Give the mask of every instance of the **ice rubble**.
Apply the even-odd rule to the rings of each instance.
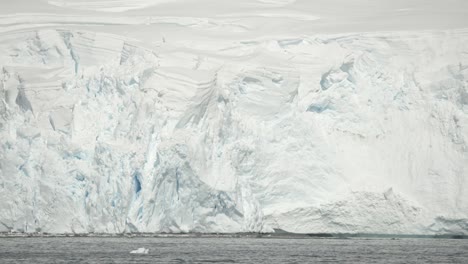
[[[6,21],[0,41],[0,231],[77,233],[164,232],[270,232],[277,228],[293,232],[393,233],[408,234],[468,233],[467,143],[468,131],[468,31],[461,30],[286,36],[266,36],[239,41],[210,35],[213,31],[242,32],[251,30],[220,18],[204,20],[198,18],[150,20],[150,22],[189,28],[186,32],[201,31],[193,43],[172,34],[151,46],[121,35],[82,29],[31,26],[26,30],[1,16],[0,23]],[[48,26],[64,18],[36,16]],[[68,23],[83,23],[84,17],[68,17]],[[265,4],[286,5],[291,1],[261,1]],[[95,23],[108,23],[105,16]],[[140,23],[136,16],[129,23]]]

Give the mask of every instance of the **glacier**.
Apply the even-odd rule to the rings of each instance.
[[[69,0],[35,1],[18,0],[10,4],[0,3],[0,107],[0,232],[98,233],[149,232],[272,232],[277,229],[300,233],[468,234],[468,37],[467,4],[458,0],[444,9],[436,3],[417,10],[416,1],[398,1],[382,10],[358,0],[354,6],[335,0],[349,10],[337,9],[330,3],[321,9],[309,1],[271,0],[235,2],[158,0],[122,1],[73,1]],[[364,19],[352,21],[351,10],[359,11]],[[391,23],[396,15],[401,23]],[[378,19],[370,14],[382,14]]]

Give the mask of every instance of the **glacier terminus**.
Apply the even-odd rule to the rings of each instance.
[[[17,0],[0,2],[0,232],[51,233],[197,232],[205,233],[272,232],[277,229],[298,233],[435,234],[468,234],[468,1],[429,1],[421,6],[417,0],[371,1],[242,0],[236,1],[196,0],[76,0]]]

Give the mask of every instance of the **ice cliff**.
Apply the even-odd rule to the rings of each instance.
[[[0,41],[0,231],[41,232],[244,232],[270,232],[277,228],[293,232],[420,234],[468,233],[468,30],[449,30],[370,33],[279,35],[236,40],[212,37],[213,29],[234,32],[248,30],[243,27],[209,20],[169,18],[145,20],[141,23],[178,25],[169,29],[189,28],[187,38],[196,30],[203,30],[204,37],[192,42],[162,37],[150,45],[116,32],[101,32],[95,29],[47,27],[24,29],[2,16]],[[35,17],[45,25],[55,23],[54,17]],[[66,20],[75,25],[82,23],[79,17]]]

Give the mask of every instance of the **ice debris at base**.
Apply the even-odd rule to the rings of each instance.
[[[0,4],[0,132],[0,231],[68,233],[179,232],[270,232],[276,229],[305,233],[372,233],[415,234],[468,233],[468,29],[421,30],[409,21],[400,28],[389,28],[388,21],[367,21],[359,31],[368,31],[376,24],[381,31],[353,33],[343,23],[340,34],[315,34],[332,22],[316,8],[302,13],[314,1],[227,1],[221,5],[212,0],[202,0],[208,8],[176,8],[181,2],[168,1],[152,7],[149,0],[136,1],[125,7],[134,11],[111,10],[116,1],[106,0],[85,8],[86,1],[57,0],[53,1],[30,1],[29,11],[40,5],[41,13],[23,13],[23,4],[16,9],[16,1]],[[244,6],[235,12],[227,7]],[[109,15],[102,11],[123,11]]]
[[[147,254],[149,253],[149,249],[143,248],[138,248],[138,249],[130,251],[130,254]]]

